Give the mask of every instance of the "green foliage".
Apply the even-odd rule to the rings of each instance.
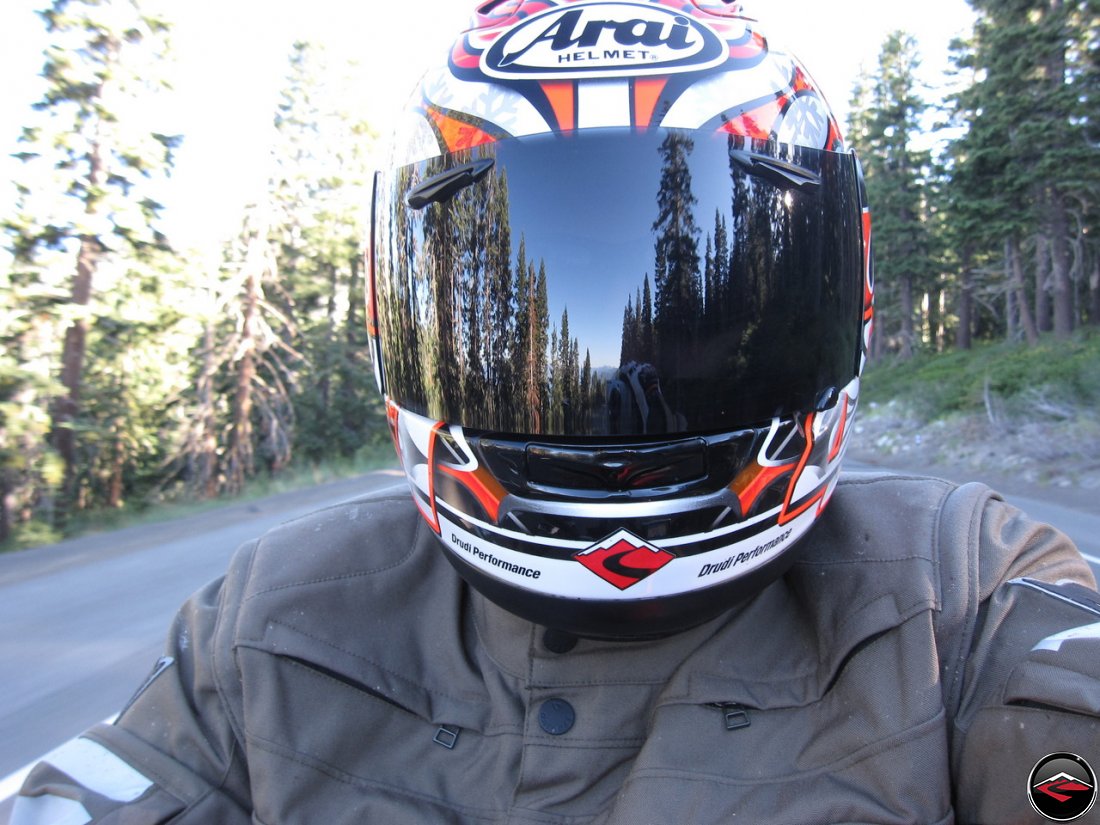
[[[16,362],[3,370],[9,376],[4,453],[14,444],[27,457],[18,473],[5,457],[0,540],[34,516],[60,530],[71,511],[106,501],[113,505],[123,496],[125,467],[149,448],[150,442],[131,421],[138,409],[151,410],[149,387],[139,387],[124,361],[135,356],[132,348],[119,354],[113,343],[129,323],[118,307],[132,308],[126,283],[136,273],[146,280],[165,271],[166,239],[156,226],[160,206],[150,195],[150,181],[168,174],[178,138],[164,135],[149,118],[148,96],[164,85],[163,66],[168,25],[148,0],[106,4],[89,0],[56,0],[40,13],[49,35],[42,75],[46,81],[43,97],[33,106],[20,140],[23,164],[15,208],[0,221],[13,261],[1,288],[20,311],[2,319],[0,333],[16,355]],[[63,478],[57,480],[57,461],[63,465]],[[117,354],[123,363],[108,363]],[[13,433],[11,422],[23,422]]]
[[[349,457],[329,459],[321,462],[295,461],[276,476],[261,474],[249,480],[238,495],[202,500],[196,498],[150,495],[116,508],[102,508],[86,510],[76,515],[63,533],[37,520],[20,524],[8,540],[0,542],[0,553],[42,546],[79,535],[121,529],[140,524],[156,523],[214,510],[227,505],[306,488],[394,466],[395,460],[392,444],[384,443],[362,447]]]
[[[32,122],[24,127],[19,155],[25,162],[25,175],[19,182],[21,198],[14,214],[3,221],[18,262],[42,270],[42,254],[67,248],[83,238],[95,238],[105,254],[140,255],[145,249],[163,247],[166,239],[154,228],[161,206],[144,192],[149,181],[166,173],[181,137],[165,135],[148,118],[154,107],[140,105],[166,84],[162,60],[167,52],[168,20],[154,8],[156,0],[103,3],[92,0],[55,0],[40,14],[49,34],[42,75],[48,81],[42,99],[33,106]]]
[[[953,240],[976,258],[983,255],[1002,271],[987,286],[986,295],[1005,302],[1005,326],[1012,335],[1018,323],[1032,341],[1037,330],[1052,329],[1064,337],[1087,316],[1096,324],[1096,301],[1090,307],[1076,295],[1073,257],[1087,269],[1096,265],[1098,251],[1095,240],[1097,195],[1100,191],[1100,145],[1086,138],[1097,113],[1095,97],[1082,82],[1095,74],[1097,5],[1094,0],[970,0],[979,17],[972,38],[958,46],[957,65],[970,75],[970,83],[954,97],[954,117],[967,131],[950,148],[951,191],[948,197],[956,231]]]
[[[349,105],[358,99],[350,82],[318,46],[297,42],[292,49],[288,79],[275,118],[278,138],[272,154],[277,167],[268,192],[276,217],[271,236],[276,245],[279,295],[271,294],[272,303],[293,320],[294,334],[285,340],[305,359],[291,386],[295,450],[310,462],[330,457],[354,455],[363,445],[377,441],[385,432],[382,404],[375,387],[365,331],[362,263],[365,240],[368,236],[366,206],[370,203],[372,176],[367,160],[375,139],[364,114]]]
[[[41,521],[27,521],[17,525],[10,536],[5,540],[0,542],[0,552],[27,549],[55,543],[66,537],[63,532]]]
[[[43,66],[45,94],[28,114],[15,155],[24,161],[16,206],[0,218],[10,256],[0,271],[0,546],[28,546],[184,501],[209,500],[293,478],[311,484],[320,465],[362,468],[365,453],[391,459],[382,401],[375,389],[364,326],[363,258],[375,136],[351,78],[318,47],[299,42],[290,53],[285,90],[273,117],[276,133],[268,192],[242,216],[240,234],[215,264],[175,255],[156,225],[161,207],[150,184],[170,170],[180,137],[164,134],[146,97],[163,86],[170,21],[151,0],[49,0],[40,14],[51,38]],[[878,267],[877,352],[863,389],[867,400],[907,399],[928,418],[988,408],[991,399],[1042,415],[1100,407],[1100,337],[1086,325],[1100,323],[1100,12],[1096,0],[972,0],[979,24],[956,53],[961,90],[949,103],[958,135],[939,158],[928,153],[927,111],[914,75],[920,58],[907,34],[893,32],[883,44],[878,67],[857,86],[850,132],[868,174]],[[476,190],[493,202],[455,200],[450,218],[394,230],[449,258],[464,277],[450,307],[425,307],[424,288],[391,297],[400,315],[379,321],[406,345],[387,367],[406,386],[447,384],[446,397],[487,398],[489,385],[512,387],[518,429],[565,428],[607,393],[562,313],[553,334],[545,263],[528,256],[522,239],[513,260],[505,178]],[[731,320],[723,296],[731,277],[767,252],[768,227],[748,224],[741,208],[696,225],[684,146],[669,138],[656,210],[653,272],[624,307],[623,360],[661,363],[677,357],[666,342],[691,340],[699,328],[730,331],[745,342],[781,324],[747,305]],[[1020,345],[1020,327],[1030,314],[1037,329],[1058,328],[1062,336],[1037,335],[1034,347]],[[952,351],[950,331],[970,331],[980,343],[972,352]],[[408,318],[436,317],[435,329],[408,327]],[[889,354],[908,351],[914,358],[899,364]],[[731,362],[728,375],[739,376],[746,365]],[[471,311],[478,299],[493,312]]]
[[[1044,334],[1035,347],[1009,342],[992,342],[979,345],[969,351],[955,350],[941,354],[924,352],[906,361],[885,361],[871,367],[864,376],[860,401],[882,403],[894,400],[904,401],[923,419],[931,421],[957,413],[981,412],[992,396],[1000,402],[1021,407],[1041,401],[1049,408],[1060,407],[1085,410],[1100,408],[1100,334],[1083,329],[1067,340]]]
[[[0,543],[7,547],[52,540],[154,505],[240,493],[262,477],[301,476],[300,467],[336,461],[361,466],[363,450],[391,452],[363,329],[362,253],[370,178],[365,157],[374,140],[363,116],[346,105],[357,97],[319,50],[297,43],[284,99],[274,117],[278,132],[267,198],[245,211],[238,240],[227,246],[219,266],[170,253],[154,222],[160,207],[145,191],[144,181],[165,172],[178,141],[145,122],[141,97],[161,82],[156,67],[169,21],[147,11],[155,0],[110,4],[56,0],[42,15],[52,36],[44,73],[50,84],[23,136],[28,176],[13,214],[4,217],[12,264],[0,272],[0,339],[5,347],[0,360]]]
[[[853,101],[858,107],[852,121],[852,141],[862,160],[873,220],[876,261],[878,352],[883,351],[883,342],[889,340],[889,348],[908,358],[917,344],[917,295],[935,290],[939,263],[934,259],[934,226],[931,219],[931,152],[915,148],[928,105],[919,94],[916,72],[920,62],[914,37],[898,30],[889,35],[881,48],[877,74],[862,79],[855,89]]]

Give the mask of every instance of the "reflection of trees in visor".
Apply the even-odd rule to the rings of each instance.
[[[811,409],[825,389],[843,387],[856,373],[861,302],[859,207],[853,161],[845,155],[688,132],[629,134],[619,132],[507,140],[402,168],[378,190],[376,248],[379,319],[389,397],[412,411],[476,429],[518,433],[580,435],[729,429]],[[439,173],[477,159],[494,159],[493,171],[441,201],[414,210],[405,203],[406,192]],[[645,385],[656,389],[652,424],[624,417],[624,390],[630,389],[632,409],[648,408]]]

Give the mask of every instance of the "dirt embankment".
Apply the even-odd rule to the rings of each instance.
[[[1048,410],[1046,414],[1014,415],[988,404],[984,414],[957,415],[946,419],[925,421],[904,403],[894,401],[887,403],[862,403],[857,414],[849,455],[859,460],[897,469],[916,470],[957,480],[980,479],[1004,491],[1063,501],[1068,505],[1100,511],[1100,422],[1091,411]]]

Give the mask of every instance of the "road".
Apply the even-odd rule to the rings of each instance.
[[[231,554],[238,545],[283,521],[375,489],[406,483],[398,470],[386,470],[363,477],[222,508],[185,519],[77,539],[46,548],[0,555],[0,664],[0,823],[7,822],[10,804],[3,801],[18,789],[18,774],[30,762],[95,723],[115,714],[147,673],[163,649],[163,640],[176,609],[193,592],[225,571]]]
[[[404,483],[398,470],[385,470],[368,476],[227,507],[186,519],[83,538],[50,547],[0,556],[0,660],[3,664],[0,698],[0,823],[6,822],[10,796],[16,791],[26,767],[52,748],[115,713],[158,658],[167,627],[177,607],[191,593],[224,571],[231,553],[240,544],[279,523],[318,508],[371,490]],[[1007,497],[1036,517],[1057,525],[1076,540],[1100,577],[1100,512],[1070,509],[1039,498]],[[845,469],[875,469],[849,461]]]

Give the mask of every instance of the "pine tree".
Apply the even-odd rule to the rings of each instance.
[[[663,375],[679,375],[684,363],[692,357],[687,343],[694,339],[694,328],[702,314],[703,304],[702,277],[698,247],[699,230],[693,212],[697,200],[693,194],[689,157],[694,148],[693,139],[682,133],[670,133],[661,144],[662,165],[660,181],[656,199],[658,215],[652,226],[657,238],[655,248],[655,279],[654,336],[659,359],[658,372]]]
[[[915,138],[921,133],[921,120],[928,106],[918,94],[917,70],[919,63],[915,38],[897,30],[887,37],[880,52],[877,72],[873,78],[865,78],[855,91],[853,103],[864,102],[866,108],[857,109],[852,124],[853,142],[862,159],[875,226],[877,324],[881,337],[890,336],[900,357],[910,357],[919,343],[917,332],[917,297],[934,276],[925,186],[930,160],[929,152],[915,149]]]
[[[162,134],[146,117],[156,109],[141,102],[164,85],[161,59],[167,54],[168,21],[148,0],[101,3],[90,0],[56,0],[40,13],[49,36],[43,73],[47,89],[35,108],[37,120],[23,129],[18,156],[26,163],[15,212],[4,224],[14,257],[13,277],[23,289],[52,298],[48,318],[38,320],[62,341],[59,351],[50,353],[61,386],[50,404],[51,440],[65,467],[58,519],[63,522],[78,500],[78,479],[82,472],[79,430],[85,428],[88,361],[95,320],[104,311],[97,298],[103,279],[149,259],[168,244],[155,226],[161,207],[151,196],[151,184],[169,171],[178,138]]]
[[[1090,31],[1096,33],[1096,0],[971,0],[979,16],[973,38],[960,49],[957,64],[972,73],[972,82],[955,99],[955,117],[968,126],[967,133],[952,146],[954,199],[957,213],[973,227],[992,260],[986,269],[1003,271],[998,290],[1005,300],[1007,329],[1021,328],[1032,342],[1042,329],[1052,328],[1058,336],[1068,335],[1082,314],[1073,290],[1075,247],[1085,252],[1085,228],[1081,206],[1096,199],[1098,150],[1088,139],[1090,94],[1081,81],[1089,76]]]
[[[268,298],[280,276],[274,244],[270,240],[272,232],[270,212],[262,206],[248,211],[240,238],[229,254],[224,274],[231,289],[226,306],[230,322],[222,351],[228,356],[222,367],[229,403],[224,449],[221,458],[223,490],[231,494],[239,493],[247,480],[257,473],[257,459],[261,459],[268,472],[275,473],[290,461],[294,436],[295,419],[291,402],[295,373],[290,361],[299,359],[299,354],[286,342],[295,338],[294,323]]]
[[[375,137],[363,113],[353,103],[358,100],[350,67],[336,64],[316,45],[298,41],[291,49],[288,77],[274,119],[276,141],[272,151],[273,171],[269,194],[273,217],[272,232],[280,278],[269,299],[292,322],[298,338],[286,343],[301,354],[309,366],[298,370],[293,393],[294,418],[298,423],[294,446],[307,461],[353,454],[383,429],[362,322],[362,260],[367,238],[372,175],[368,164]]]

